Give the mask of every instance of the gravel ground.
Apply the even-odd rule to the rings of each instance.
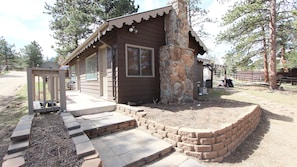
[[[81,166],[83,160],[78,160],[76,155],[75,146],[70,138],[61,118],[58,114],[51,113],[53,114],[43,114],[35,117],[33,120],[30,139],[30,147],[25,152],[24,157],[26,161],[25,167],[40,167],[42,166],[77,167]]]

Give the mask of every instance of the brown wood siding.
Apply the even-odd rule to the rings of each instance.
[[[139,31],[136,34],[129,32],[129,27],[125,26],[121,29],[118,30],[118,39],[117,43],[118,45],[117,49],[118,63],[118,77],[119,81],[118,90],[118,103],[126,103],[130,101],[136,101],[149,102],[151,103],[153,98],[160,98],[160,84],[159,77],[160,79],[159,70],[159,48],[165,44],[164,19],[164,17],[158,17],[154,19],[152,18],[147,21],[143,21],[139,24],[134,24],[135,28]],[[155,72],[155,76],[146,78],[142,77],[126,77],[126,71],[125,48],[126,44],[136,45],[146,47],[154,48]]]
[[[193,98],[197,100],[199,96],[198,91],[198,87],[197,83],[199,80],[200,84],[200,87],[204,86],[203,85],[203,63],[201,62],[195,61],[193,69],[194,69],[194,73],[193,88]],[[194,49],[194,53],[195,59],[196,61],[197,60],[197,55],[201,53],[204,53],[203,49],[197,41],[192,37],[190,33],[189,34],[189,48],[190,48]]]
[[[100,86],[99,79],[95,81],[87,81],[86,78],[86,74],[82,74],[84,75],[81,75],[81,81],[85,81],[83,82],[81,82],[81,92],[95,97],[100,97]],[[97,74],[99,78],[99,74],[97,72]]]
[[[194,85],[193,90],[194,88],[193,92],[194,90],[193,95],[195,100],[197,100],[199,96],[198,91],[199,93],[198,86],[198,82],[200,82],[200,87],[203,87],[203,63],[201,62],[195,61],[194,64],[194,78],[193,87]]]
[[[107,80],[108,84],[107,86],[108,90],[107,95],[108,93],[108,100],[114,101],[112,100],[118,101],[117,96],[118,98],[117,84],[118,80],[116,67],[114,71],[113,68],[113,66],[117,67],[117,62],[115,58],[113,57],[117,56],[117,47],[116,43],[117,39],[117,31],[116,29],[111,32],[107,32],[100,40],[101,41],[108,45],[107,52]]]
[[[79,76],[80,82],[80,89],[81,93],[83,93],[96,97],[100,97],[100,86],[99,73],[98,73],[97,74],[97,80],[87,80],[86,77],[86,58],[87,58],[95,53],[96,53],[97,56],[97,51],[98,49],[91,47],[90,47],[87,49],[79,55],[79,60],[80,78]],[[94,45],[95,46],[99,44],[97,41]],[[97,65],[97,72],[98,72],[98,67]]]

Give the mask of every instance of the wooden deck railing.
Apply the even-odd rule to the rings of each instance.
[[[27,71],[28,94],[28,104],[29,114],[32,114],[36,112],[45,112],[58,111],[62,111],[66,110],[66,104],[65,81],[65,71],[63,70],[48,69],[38,68],[28,68]]]

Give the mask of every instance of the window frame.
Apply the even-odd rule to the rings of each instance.
[[[98,79],[98,58],[96,53],[92,54],[92,55],[87,57],[85,60],[85,69],[86,81],[97,81]],[[94,74],[92,73],[88,73],[88,60],[92,58],[94,58],[95,56],[96,60],[95,62],[96,64],[96,73],[95,77],[88,78],[88,74]]]
[[[155,63],[154,48],[148,47],[137,45],[130,44],[126,44],[125,47],[125,61],[126,73],[126,77],[131,78],[154,78],[155,76]],[[129,75],[128,72],[129,72],[128,67],[128,48],[130,47],[139,49],[139,63],[141,63],[141,49],[143,49],[150,50],[152,54],[151,55],[151,63],[152,63],[151,65],[152,75],[142,75],[142,69],[139,69],[139,75]]]

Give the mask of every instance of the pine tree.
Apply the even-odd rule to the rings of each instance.
[[[270,20],[269,24],[270,32],[270,61],[269,78],[269,88],[273,90],[277,88],[276,68],[276,49],[277,45],[276,36],[276,16],[276,0],[270,0]]]
[[[274,3],[274,1],[252,0],[243,0],[235,3],[233,7],[227,12],[223,18],[223,25],[228,27],[226,31],[220,33],[217,39],[220,41],[225,41],[229,42],[234,46],[230,52],[238,56],[234,57],[238,65],[245,66],[247,65],[252,67],[256,62],[258,65],[258,60],[262,59],[263,61],[262,65],[264,69],[265,79],[266,83],[269,79],[270,86],[272,89],[276,89],[276,59],[274,55],[277,53],[284,56],[287,52],[288,43],[296,43],[288,32],[292,32],[292,16],[291,12],[296,6],[289,8],[291,2],[285,0],[281,0]],[[270,64],[268,69],[268,54],[269,56]],[[263,59],[260,55],[260,54],[262,54]],[[232,58],[229,56],[226,58]]]
[[[222,26],[228,26],[228,29],[225,31],[220,33],[218,37],[218,41],[226,41],[231,43],[235,47],[231,49],[231,53],[236,54],[237,58],[235,59],[236,63],[239,67],[245,68],[249,66],[253,67],[253,63],[254,63],[256,59],[260,59],[262,53],[263,61],[263,65],[265,73],[265,81],[268,82],[267,51],[268,28],[269,18],[269,12],[267,4],[263,3],[260,1],[249,2],[247,1],[240,1],[235,3],[233,7],[225,14],[223,18],[223,22]]]
[[[30,43],[31,44],[25,46],[21,51],[22,55],[25,57],[28,67],[37,67],[42,64],[43,60],[42,49],[40,45],[35,41],[34,41]]]
[[[50,23],[50,29],[54,31],[53,37],[57,40],[57,44],[58,48],[56,50],[58,54],[64,57],[73,51],[79,45],[81,41],[85,39],[105,20],[112,17],[116,17],[122,15],[137,12],[138,8],[134,6],[134,0],[71,0],[56,0],[55,4],[52,6],[48,4],[45,5],[46,14],[51,15],[53,19]]]
[[[208,17],[208,11],[200,7],[201,3],[201,0],[188,0],[188,17],[190,26],[194,28],[195,26],[195,29],[199,37],[205,37],[209,35],[210,34],[206,32],[204,27],[204,23],[211,23],[215,22],[215,20],[211,18]]]
[[[15,46],[10,44],[2,37],[0,37],[0,65],[12,65],[12,63],[16,57],[15,54],[14,48]]]

